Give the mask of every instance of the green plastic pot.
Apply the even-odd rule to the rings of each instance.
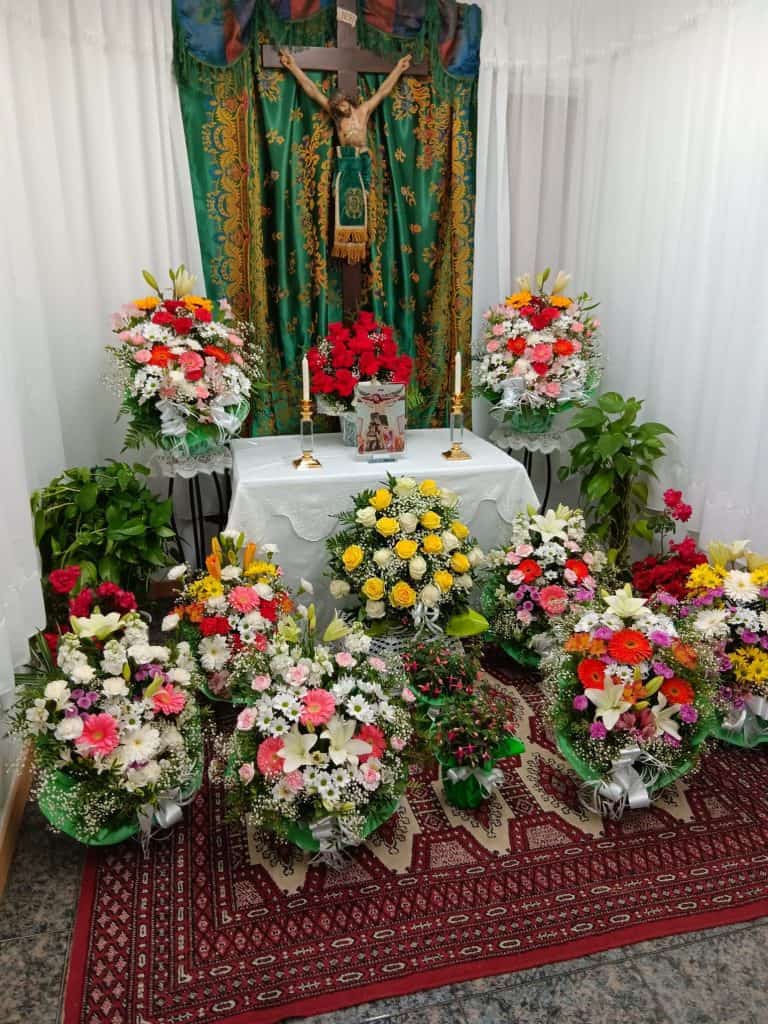
[[[447,769],[459,767],[454,759],[447,761],[439,757],[437,759],[440,766],[440,775],[447,802],[461,809],[466,809],[470,810],[478,808],[488,797],[475,776],[456,782],[447,779]],[[522,753],[525,748],[523,743],[515,737],[510,736],[493,751],[492,759],[484,765],[484,770],[489,771],[493,770],[501,759]]]

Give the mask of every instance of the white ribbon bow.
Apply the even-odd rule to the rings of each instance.
[[[188,431],[187,421],[190,412],[183,406],[166,399],[158,401],[156,407],[160,414],[161,422],[161,432],[164,436],[183,437]]]
[[[741,732],[744,742],[748,745],[753,745],[756,740],[768,735],[768,726],[760,721],[768,719],[768,700],[763,696],[751,694],[744,700],[744,705],[740,708],[731,707],[721,726],[726,730],[735,733]]]
[[[623,748],[618,757],[613,761],[608,778],[585,782],[580,788],[580,799],[583,806],[594,813],[617,820],[621,818],[626,808],[634,809],[650,807],[651,801],[649,789],[667,767],[664,763],[636,746]]]
[[[319,850],[310,860],[310,864],[320,863],[336,870],[343,868],[349,859],[346,850],[361,843],[361,839],[352,829],[336,816],[329,815],[312,825],[310,830],[313,837],[319,844]]]
[[[427,608],[422,601],[417,602],[412,611],[412,616],[415,628],[416,627],[414,636],[419,637],[422,632],[427,631],[435,636],[439,636],[443,634],[443,630],[438,624],[439,614],[440,614],[438,606]]]
[[[453,783],[462,782],[472,777],[476,779],[481,789],[486,797],[490,796],[503,780],[505,775],[499,768],[493,768],[487,771],[478,767],[474,769],[467,767],[449,768],[446,773],[448,780]]]
[[[156,801],[142,805],[137,811],[137,815],[140,828],[141,843],[144,856],[148,853],[149,843],[159,832],[172,828],[182,820],[182,808],[191,802],[196,794],[196,790],[184,798],[179,787],[166,790],[157,796]]]

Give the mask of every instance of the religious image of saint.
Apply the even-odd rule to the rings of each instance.
[[[411,65],[411,55],[402,57],[372,97],[364,101],[338,92],[328,98],[298,65],[292,54],[281,50],[280,62],[295,78],[304,92],[322,108],[333,120],[339,144],[336,148],[337,167],[334,179],[334,193],[335,211],[332,256],[354,264],[364,260],[368,252],[368,199],[371,183],[371,160],[367,142],[367,131],[370,115],[393,90],[398,81]]]

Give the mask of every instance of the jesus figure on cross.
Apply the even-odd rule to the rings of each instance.
[[[367,142],[367,131],[370,115],[393,90],[400,78],[411,65],[411,55],[402,58],[373,95],[364,102],[338,91],[328,98],[298,65],[291,54],[281,51],[280,62],[294,76],[304,92],[320,106],[333,120],[338,138],[337,155],[338,165],[334,180],[335,217],[333,246],[331,255],[351,263],[358,263],[366,258],[368,247],[368,198],[371,182],[371,160]]]

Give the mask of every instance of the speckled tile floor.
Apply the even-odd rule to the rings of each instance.
[[[356,1006],[345,1010],[303,1019],[304,1024],[548,1024],[660,1024],[768,1024],[768,993],[762,979],[762,967],[768,936],[768,916],[753,922],[646,942],[571,961]],[[0,903],[0,1024],[54,1024],[58,1023],[64,975],[84,853],[74,842],[48,832],[36,808],[28,806],[6,891]]]

